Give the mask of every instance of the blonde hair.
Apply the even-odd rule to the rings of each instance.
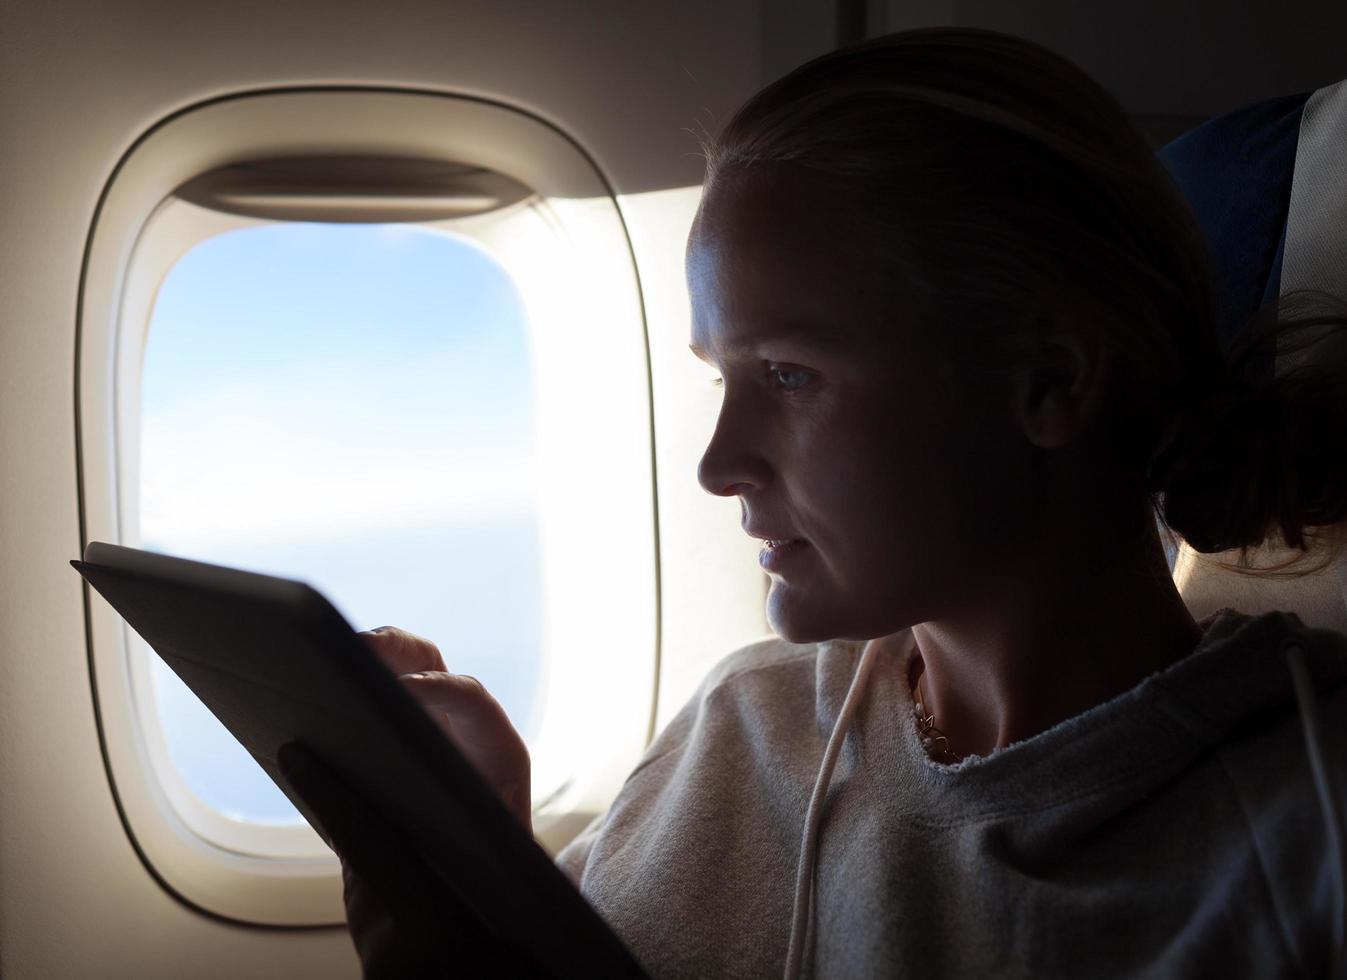
[[[1225,351],[1217,338],[1215,282],[1202,234],[1185,201],[1119,104],[1083,71],[1041,46],[996,32],[939,27],[890,35],[837,51],[803,65],[750,99],[715,139],[706,141],[706,200],[742,176],[781,166],[797,167],[836,191],[843,219],[875,245],[874,261],[902,296],[935,324],[956,325],[961,356],[993,366],[1016,341],[1027,318],[1062,316],[1103,333],[1114,365],[1103,415],[1118,477],[1150,495],[1165,524],[1200,552],[1247,551],[1273,538],[1307,553],[1312,545],[1341,548],[1347,508],[1347,412],[1347,364],[1319,358],[1290,373],[1272,370],[1279,349],[1342,336],[1343,307],[1328,296],[1301,301],[1276,323],[1252,322],[1235,350]]]

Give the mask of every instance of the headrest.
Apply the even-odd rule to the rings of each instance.
[[[1316,289],[1343,295],[1347,268],[1347,85],[1347,80],[1316,91],[1262,102],[1213,119],[1161,149],[1158,155],[1191,205],[1208,241],[1218,289],[1218,333],[1228,347],[1248,317],[1294,289]],[[1306,624],[1347,632],[1347,560],[1316,575],[1297,579],[1250,577],[1220,566],[1231,555],[1201,556],[1184,545],[1175,563],[1175,579],[1192,613],[1199,618],[1226,606],[1253,614],[1277,609],[1296,612]],[[1281,552],[1265,548],[1255,556],[1258,564],[1275,561]],[[1341,447],[1325,447],[1324,452],[1342,452]]]
[[[1156,154],[1185,195],[1207,239],[1218,285],[1218,335],[1228,347],[1249,315],[1277,299],[1301,117],[1310,93],[1301,93],[1246,107],[1216,118],[1169,143]]]

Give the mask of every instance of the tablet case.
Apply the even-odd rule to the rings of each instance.
[[[633,956],[479,776],[428,714],[320,593],[303,583],[93,541],[75,567],[223,723],[312,824],[318,823],[281,773],[275,760],[280,745],[297,739],[361,793],[423,853],[427,863],[502,940],[536,962],[541,972],[559,976],[643,977]]]

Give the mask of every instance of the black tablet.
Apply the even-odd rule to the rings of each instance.
[[[303,583],[93,541],[73,565],[224,724],[311,823],[317,823],[275,764],[278,747],[293,740],[302,743],[381,811],[424,856],[427,863],[503,941],[536,961],[540,972],[561,976],[643,976],[633,956],[480,777],[428,714],[321,594]]]

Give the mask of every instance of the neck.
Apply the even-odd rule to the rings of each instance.
[[[1108,559],[1108,549],[1095,549],[1093,560],[1082,552],[1043,548],[1026,569],[979,602],[965,607],[968,613],[913,626],[919,656],[909,680],[914,686],[920,676],[925,709],[948,740],[952,756],[982,755],[1032,736],[1124,692],[1193,651],[1201,634],[1174,586],[1157,538],[1143,561],[1127,567]],[[1054,563],[1052,554],[1070,557]]]

